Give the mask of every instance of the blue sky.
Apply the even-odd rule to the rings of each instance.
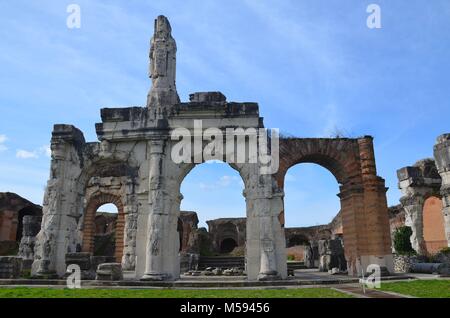
[[[158,1],[55,1],[2,0],[0,4],[0,191],[13,191],[41,204],[49,167],[48,147],[53,123],[70,123],[83,130],[87,140],[96,141],[94,123],[100,121],[99,108],[144,105],[150,82],[147,76],[149,40],[153,31],[153,19],[161,13],[169,17],[178,46],[177,63],[177,87],[181,99],[187,101],[189,92],[219,90],[231,101],[257,101],[267,127],[280,128],[282,132],[303,137],[329,137],[337,129],[352,137],[373,134],[379,175],[387,180],[389,204],[397,204],[400,194],[397,188],[396,170],[419,159],[432,156],[432,148],[437,136],[448,131],[449,99],[450,4],[447,0],[379,1],[300,0]],[[182,208],[198,211],[201,221],[220,216],[245,216],[245,204],[238,174],[225,164],[205,164],[195,168],[181,186],[184,197]],[[337,183],[329,172],[319,166],[302,164],[289,171],[286,187],[286,217],[288,226],[311,225],[328,222],[339,208]],[[368,29],[366,7],[372,3],[381,5],[382,29]],[[67,6],[73,2],[81,6],[81,29],[66,28]]]

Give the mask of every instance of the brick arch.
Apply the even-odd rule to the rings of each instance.
[[[115,238],[116,242],[115,247],[115,256],[116,262],[121,262],[122,260],[124,245],[124,226],[125,222],[124,207],[121,198],[118,196],[107,193],[101,193],[90,198],[85,210],[83,235],[82,250],[84,252],[94,253],[95,218],[97,209],[104,204],[112,203],[117,207],[118,211],[115,232]]]
[[[373,138],[369,136],[358,138],[280,138],[279,143],[279,170],[275,176],[280,189],[284,188],[285,175],[290,167],[300,163],[315,163],[329,170],[335,177],[340,186],[340,191],[338,195],[340,199],[345,255],[350,275],[357,275],[361,269],[365,270],[368,264],[375,262],[392,270],[392,261],[389,222],[387,210],[386,191],[384,180],[377,175],[373,145]],[[284,209],[279,216],[280,223],[284,226]]]
[[[444,223],[445,222],[444,217],[442,210],[443,206],[441,196],[430,195],[424,200],[422,217],[423,219],[423,231],[424,247],[428,254],[434,254],[438,252],[443,248],[447,246],[447,242]]]
[[[342,185],[355,178],[359,178],[361,171],[361,167],[359,163],[358,140],[345,138],[280,138],[279,151],[280,164],[279,169],[276,175],[277,183],[280,188],[284,188],[284,182],[285,176],[289,168],[300,163],[315,163],[329,170],[335,177],[338,183]]]
[[[314,163],[319,165],[328,170],[336,179],[339,185],[348,187],[352,184],[361,182],[361,166],[359,162],[359,147],[357,139],[339,138],[280,138],[279,143],[279,169],[275,176],[279,188],[284,189],[285,176],[288,170],[295,165],[302,163]],[[283,209],[279,217],[280,223],[284,226],[285,220]]]

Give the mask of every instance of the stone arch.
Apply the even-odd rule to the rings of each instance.
[[[170,146],[164,148],[163,143],[152,143],[153,149],[150,166],[151,175],[156,175],[163,170],[164,178],[155,177],[150,179],[150,197],[153,202],[165,202],[159,206],[151,207],[147,225],[148,229],[147,239],[154,248],[146,255],[145,273],[138,269],[138,274],[143,273],[142,280],[158,280],[179,277],[180,268],[179,253],[179,235],[176,231],[182,197],[180,191],[181,183],[189,172],[195,167],[198,163],[182,163],[178,164],[170,160]],[[248,279],[253,280],[287,276],[286,264],[281,261],[286,259],[281,227],[277,219],[281,206],[281,194],[274,191],[275,181],[271,175],[260,175],[258,164],[250,163],[237,164],[227,163],[239,173],[244,183],[245,189],[243,193],[246,203],[246,214],[247,218],[246,229],[246,258]],[[159,231],[162,226],[165,231]],[[163,255],[161,251],[166,251]]]
[[[196,164],[185,164],[179,165],[180,169],[177,174],[174,178],[175,182],[174,184],[174,188],[177,189],[177,194],[174,198],[175,203],[174,208],[174,215],[177,215],[178,219],[181,211],[180,207],[183,196],[181,192],[181,185],[187,176],[195,167],[206,163],[204,162]],[[226,230],[224,233],[221,225],[220,233],[213,240],[215,250],[220,251],[220,247],[223,239],[227,238],[231,238],[236,241],[237,247],[241,242],[240,237],[239,230],[237,225],[231,222],[227,222]],[[224,162],[222,163],[226,164],[234,170],[237,171],[242,180],[244,184],[244,190],[242,194],[242,197],[245,201],[246,197],[246,191],[249,180],[246,180],[246,176],[248,176],[248,168],[244,165]],[[249,207],[247,205],[246,210],[246,216],[248,213]],[[208,225],[210,226],[209,220]],[[248,226],[247,224],[244,226]]]
[[[124,210],[124,206],[120,197],[107,193],[101,193],[90,198],[85,210],[82,246],[82,251],[93,253],[94,251],[95,220],[96,211],[99,207],[105,204],[112,203],[118,208],[118,215],[116,223],[116,235],[115,256],[116,262],[121,262],[122,260],[124,245],[124,227],[125,223]]]

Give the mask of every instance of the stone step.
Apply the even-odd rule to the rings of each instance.
[[[204,269],[208,267],[220,268],[223,269],[235,267],[239,268],[244,269],[245,265],[245,257],[233,257],[225,256],[209,257],[205,257],[201,256],[199,260],[199,268],[200,270]]]

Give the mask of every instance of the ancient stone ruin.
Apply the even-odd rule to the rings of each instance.
[[[402,193],[400,210],[397,214],[397,219],[402,216],[404,224],[412,228],[411,242],[413,249],[420,255],[434,254],[444,247],[450,246],[450,141],[450,134],[445,134],[438,137],[434,149],[434,159],[422,159],[412,166],[405,167],[398,170],[397,174],[399,182],[399,187]],[[396,226],[402,224],[402,220],[398,220]]]
[[[26,247],[27,243],[31,249],[34,243],[30,241],[30,236],[35,236],[40,229],[40,225],[42,213],[42,207],[31,202],[14,193],[6,192],[4,193],[0,193],[0,255],[11,255],[16,253],[22,243],[21,253],[27,254],[27,258],[32,258],[32,252]]]
[[[291,166],[304,162],[319,164],[329,170],[335,177],[340,186],[342,232],[346,264],[349,275],[359,275],[370,264],[378,264],[392,272],[393,267],[385,182],[377,175],[372,137],[350,138],[278,138],[266,132],[257,102],[228,102],[221,92],[203,92],[191,94],[188,102],[181,102],[175,86],[176,62],[176,46],[168,20],[162,15],[155,20],[155,28],[150,47],[150,76],[152,83],[145,107],[105,108],[100,110],[102,122],[95,125],[99,142],[86,142],[82,132],[72,125],[55,124],[51,140],[51,168],[43,202],[42,226],[35,240],[32,276],[37,277],[65,276],[68,263],[79,262],[89,275],[98,275],[102,280],[120,276],[119,263],[122,271],[132,274],[136,280],[174,280],[180,277],[180,251],[188,253],[187,243],[192,237],[178,220],[189,217],[180,213],[180,185],[185,177],[195,166],[207,160],[200,153],[209,143],[204,138],[200,143],[200,152],[195,142],[182,149],[183,154],[189,154],[181,161],[174,161],[171,154],[181,150],[177,148],[179,139],[172,138],[175,130],[194,136],[200,120],[202,132],[221,131],[224,140],[229,137],[236,137],[226,130],[237,127],[251,134],[239,142],[250,148],[252,139],[268,145],[279,141],[279,156],[270,156],[269,165],[280,163],[278,171],[267,173],[267,162],[246,160],[239,163],[227,156],[235,150],[214,148],[215,158],[226,162],[240,174],[245,186],[243,194],[246,200],[245,251],[246,272],[249,280],[264,280],[283,279],[287,277],[283,192],[285,174]],[[113,260],[93,271],[96,229],[96,210],[105,203],[115,204],[118,210],[114,231],[115,246]],[[227,249],[243,240],[242,227],[228,226],[223,232],[230,240],[217,248]],[[268,155],[258,147],[256,158]]]

